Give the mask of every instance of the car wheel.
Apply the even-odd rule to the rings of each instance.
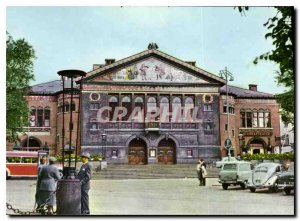
[[[223,189],[226,190],[228,189],[228,184],[222,184]]]
[[[250,190],[253,194],[256,190],[255,188],[250,188]]]
[[[291,191],[291,189],[289,188],[285,188],[284,190],[286,194],[286,195],[290,195]]]
[[[246,188],[246,184],[245,183],[241,183],[240,185],[242,189],[245,189]]]

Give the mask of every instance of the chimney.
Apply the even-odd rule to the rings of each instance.
[[[184,61],[190,65],[195,66],[196,66],[196,61]]]
[[[249,90],[254,91],[258,92],[257,91],[257,85],[255,84],[249,84]]]
[[[105,59],[105,65],[109,65],[115,62],[115,59]]]
[[[100,68],[104,66],[103,64],[93,64],[93,70],[99,69]]]

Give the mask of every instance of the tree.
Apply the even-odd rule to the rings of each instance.
[[[279,64],[279,70],[275,72],[276,74],[275,78],[276,78],[278,85],[283,85],[288,89],[283,93],[276,95],[276,101],[280,104],[282,111],[281,110],[282,121],[285,123],[292,123],[294,126],[295,97],[294,82],[295,84],[294,65],[294,56],[293,52],[294,46],[294,26],[293,22],[294,16],[294,8],[289,6],[285,7],[274,7],[278,11],[274,17],[268,19],[264,26],[269,30],[265,36],[266,39],[271,38],[276,49],[265,53],[255,58],[253,62],[255,64],[262,60],[267,60],[272,61]],[[239,11],[243,16],[248,9],[248,7],[238,7]]]
[[[6,39],[6,122],[7,138],[11,141],[15,141],[17,137],[16,136],[16,132],[23,132],[23,127],[28,125],[28,121],[29,109],[27,106],[27,102],[24,97],[27,93],[29,86],[30,80],[34,80],[33,69],[35,56],[35,52],[32,46],[27,43],[25,39],[21,39],[15,40],[7,32]]]

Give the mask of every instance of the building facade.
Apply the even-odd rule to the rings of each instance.
[[[157,164],[195,163],[197,159],[202,158],[209,162],[215,161],[228,154],[224,147],[225,138],[230,138],[233,144],[232,155],[240,154],[244,152],[257,153],[272,151],[275,145],[275,136],[280,136],[279,113],[279,107],[273,95],[256,91],[257,87],[253,84],[250,89],[244,89],[228,85],[228,103],[226,99],[226,81],[218,76],[196,67],[195,62],[186,62],[173,57],[158,50],[155,47],[118,61],[111,59],[106,59],[104,64],[94,64],[92,69],[82,81],[81,99],[77,95],[71,104],[68,96],[62,97],[62,84],[59,80],[33,86],[27,98],[28,104],[31,109],[30,120],[30,126],[26,129],[27,133],[19,136],[20,144],[23,148],[36,149],[48,146],[51,154],[61,154],[62,146],[68,145],[69,113],[72,109],[73,118],[72,144],[76,145],[82,151],[88,151],[93,155],[101,155],[110,163],[141,164]],[[65,138],[62,134],[64,124]],[[227,114],[226,103],[229,105]]]

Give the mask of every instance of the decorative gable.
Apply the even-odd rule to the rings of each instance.
[[[99,76],[92,80],[95,82],[100,81],[106,81],[127,82],[167,82],[190,83],[208,83],[207,81],[193,75],[176,67],[169,64],[158,59],[153,57],[150,57],[143,60],[130,65],[119,69],[110,73],[100,76]]]

